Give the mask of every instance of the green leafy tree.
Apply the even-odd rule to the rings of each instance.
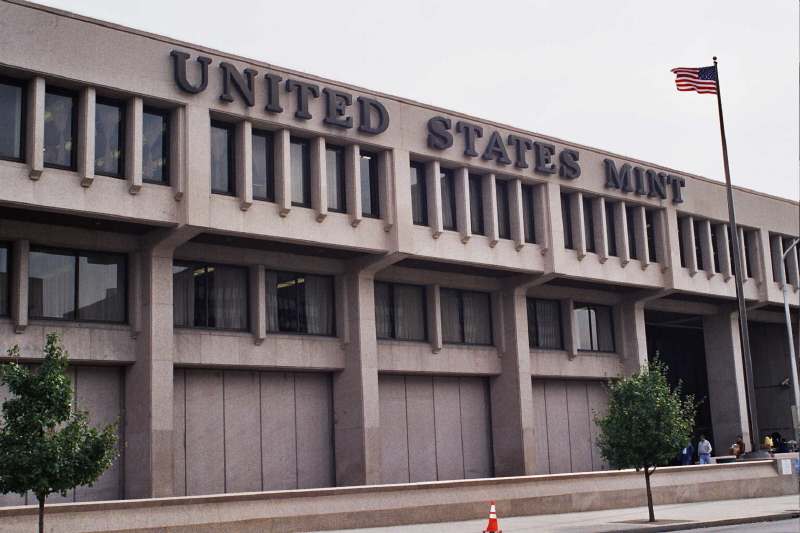
[[[1,365],[2,382],[8,385],[11,396],[2,406],[3,420],[0,429],[0,493],[6,494],[12,492],[23,495],[29,490],[37,497],[39,504],[39,532],[44,533],[44,502],[51,493],[66,495],[67,491],[81,485],[92,485],[109,467],[118,454],[116,433],[117,422],[108,424],[99,430],[90,426],[88,411],[73,409],[74,392],[69,379],[64,373],[68,363],[68,353],[59,343],[59,335],[50,332],[47,336],[44,363],[34,373],[14,361]],[[7,352],[11,358],[20,358],[19,349],[16,345]]]
[[[618,469],[633,468],[637,471],[644,470],[650,523],[655,521],[650,477],[657,467],[666,465],[689,441],[695,418],[696,405],[692,394],[681,400],[681,383],[672,391],[665,376],[667,368],[657,358],[647,366],[642,367],[627,378],[621,372],[617,380],[609,380],[607,384],[608,400],[606,413],[603,417],[594,416],[594,421],[600,431],[595,442],[603,457],[612,462]]]

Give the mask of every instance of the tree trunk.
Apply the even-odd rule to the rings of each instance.
[[[654,467],[652,471],[646,466],[644,470],[646,481],[647,498],[649,515],[649,522],[655,522],[653,502],[651,487],[650,478],[651,474],[655,471]]]
[[[39,503],[39,533],[44,533],[44,516],[45,498],[39,499],[37,495]]]

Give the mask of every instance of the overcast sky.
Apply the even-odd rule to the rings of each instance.
[[[732,180],[736,185],[795,200],[800,198],[799,110],[798,67],[800,63],[797,0],[671,0],[663,3],[638,0],[502,0],[405,0],[388,3],[380,0],[225,1],[173,0],[39,0],[43,4],[281,66],[448,109],[724,182],[716,96],[677,91],[670,68],[710,66],[715,55],[718,59]]]

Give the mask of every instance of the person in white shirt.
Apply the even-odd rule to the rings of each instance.
[[[698,452],[700,460],[700,464],[711,464],[710,457],[712,447],[709,441],[707,441],[704,435],[700,435],[700,441],[698,445]]]

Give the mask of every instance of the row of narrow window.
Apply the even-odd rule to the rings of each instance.
[[[410,173],[412,212],[413,224],[429,226],[428,213],[426,163],[412,161],[410,165]],[[441,195],[441,207],[442,225],[444,230],[457,231],[464,229],[458,227],[458,204],[456,198],[455,171],[453,169],[441,168],[438,178]],[[469,205],[469,227],[471,234],[485,235],[484,194],[483,185],[484,175],[469,173],[467,183],[467,201]],[[498,237],[504,239],[512,239],[510,212],[509,181],[495,179],[495,187]],[[536,243],[534,208],[534,185],[521,185],[524,241],[528,243]]]
[[[119,323],[127,323],[127,260],[124,254],[80,251],[32,245],[29,256],[28,316],[32,318]],[[239,330],[248,330],[248,308],[249,295],[248,269],[244,267],[176,260],[173,265],[173,317],[175,326]],[[267,270],[265,274],[266,331],[331,336],[336,334],[334,281],[332,276]],[[375,309],[377,338],[382,339],[424,341],[428,340],[425,286],[384,282],[375,282]],[[442,342],[481,345],[493,345],[490,293],[441,287]],[[614,351],[611,307],[594,304],[575,304],[574,313],[579,335],[579,350]],[[560,301],[528,298],[529,339],[531,348],[563,349]],[[0,247],[0,316],[9,315],[9,244]]]
[[[47,167],[77,171],[77,161],[79,149],[78,128],[78,96],[76,92],[49,85],[45,87],[44,106],[44,129],[43,164]],[[97,96],[95,105],[94,174],[124,179],[126,160],[126,102]],[[17,161],[25,161],[26,96],[26,83],[20,80],[0,78],[0,158]],[[169,131],[170,123],[168,110],[145,106],[142,117],[142,181],[163,184],[169,184]]]
[[[640,257],[639,251],[636,244],[638,228],[635,222],[635,211],[638,206],[630,205],[625,205],[624,220],[627,230],[627,242],[630,259],[641,259],[650,262],[659,262],[663,259],[658,257],[655,231],[654,210],[644,209],[645,223],[646,257]],[[617,240],[617,228],[615,222],[615,211],[619,207],[617,202],[613,202],[603,199],[605,210],[605,238],[608,256],[620,257]],[[586,251],[592,253],[596,253],[598,249],[595,234],[595,220],[592,198],[582,197],[583,235]],[[571,250],[576,248],[573,231],[574,217],[571,202],[571,193],[561,192],[562,227],[564,236],[564,247]]]

